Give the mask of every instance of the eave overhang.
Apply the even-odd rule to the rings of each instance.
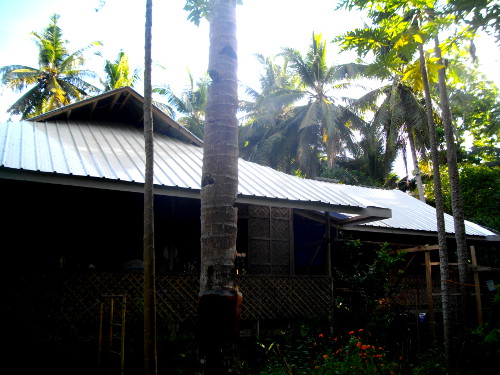
[[[144,193],[144,183],[92,177],[93,176],[81,176],[16,169],[0,167],[0,179],[5,179],[43,183],[47,183],[71,186],[132,192],[139,193]],[[281,207],[311,211],[317,211],[340,212],[350,214],[357,215],[365,222],[378,220],[391,217],[391,210],[387,208],[373,207],[363,207],[336,205],[322,202],[308,201],[299,201],[275,198],[252,196],[238,194],[236,202],[243,204],[261,205]],[[200,190],[174,186],[154,185],[154,194],[159,195],[179,197],[196,199],[200,199]]]

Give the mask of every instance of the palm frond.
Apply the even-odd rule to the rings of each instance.
[[[333,67],[332,73],[332,79],[335,81],[358,78],[365,75],[367,70],[367,64],[351,63],[343,64]]]
[[[349,107],[359,112],[359,113],[363,113],[367,111],[375,111],[378,107],[378,101],[385,92],[388,86],[386,86],[379,88],[375,89],[368,92],[359,98],[353,100],[349,100]]]
[[[36,85],[24,94],[13,104],[8,108],[7,112],[13,115],[20,115],[23,120],[30,117],[40,114],[37,107],[42,100],[44,96],[42,91],[40,85]]]
[[[18,92],[22,92],[29,86],[37,83],[39,80],[42,74],[38,69],[25,66],[21,65],[11,65],[0,68],[1,83],[6,86]]]

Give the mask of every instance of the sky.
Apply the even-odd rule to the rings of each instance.
[[[102,58],[92,58],[95,69],[101,70],[105,60],[114,60],[121,49],[128,55],[132,67],[143,66],[144,56],[144,31],[145,1],[129,0],[106,0],[105,5],[100,7],[102,0],[0,0],[0,66],[19,64],[37,67],[37,48],[30,33],[34,31],[41,32],[48,23],[51,14],[56,13],[60,15],[58,23],[63,32],[63,37],[69,41],[69,50],[74,51],[93,41],[102,41]],[[329,0],[309,0],[306,7],[303,2],[286,0],[244,0],[244,5],[237,7],[237,23],[239,66],[239,81],[257,89],[260,66],[253,54],[258,52],[267,55],[278,54],[282,47],[293,47],[303,51],[309,46],[313,32],[320,33],[329,41],[336,35],[362,24],[359,17],[350,17],[346,11],[334,12],[335,1]],[[175,90],[182,91],[188,84],[188,68],[195,79],[204,74],[208,65],[208,22],[202,21],[199,27],[187,21],[188,12],[183,10],[185,0],[153,0],[153,40],[152,49],[154,69],[153,74],[153,84],[168,84]],[[138,86],[136,90],[142,93],[142,87]],[[4,116],[2,103],[0,116]],[[4,89],[0,94],[7,94]]]
[[[101,74],[105,60],[115,60],[121,49],[127,54],[132,68],[144,66],[144,48],[145,0],[0,0],[0,67],[15,64],[37,67],[37,47],[30,32],[41,32],[49,24],[51,14],[57,13],[60,17],[58,23],[63,33],[63,38],[69,41],[69,51],[75,51],[94,41],[100,41],[103,45],[100,49],[102,57],[92,56],[88,62],[89,68]],[[279,53],[282,47],[292,47],[305,52],[309,46],[313,33],[321,33],[328,42],[338,35],[363,25],[363,19],[358,12],[335,11],[336,0],[243,0],[243,5],[237,7],[238,75],[240,82],[257,89],[261,67],[254,56],[256,52],[268,56]],[[154,67],[152,75],[153,85],[168,84],[178,96],[189,84],[187,68],[196,80],[206,72],[208,64],[208,22],[202,21],[198,27],[186,20],[188,13],[182,9],[186,0],[153,0],[153,27],[152,54]],[[490,38],[484,37],[477,41],[478,56],[483,63],[482,71],[500,87],[500,50]],[[21,95],[0,86],[0,121],[6,121],[9,117],[5,110]],[[347,63],[355,59],[352,54],[339,54],[336,45],[328,44],[328,59],[331,64]],[[142,95],[143,89],[141,82],[134,88]]]

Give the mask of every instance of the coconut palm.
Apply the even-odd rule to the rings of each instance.
[[[207,102],[207,93],[210,80],[207,74],[195,82],[190,71],[188,70],[189,81],[190,83],[187,89],[178,97],[172,90],[169,85],[156,86],[153,90],[153,92],[167,98],[167,103],[170,113],[176,112],[182,116],[175,120],[192,132],[195,135],[203,140],[205,119],[205,110]]]
[[[135,69],[132,73],[129,65],[128,56],[122,51],[120,51],[115,61],[106,60],[104,68],[106,79],[101,81],[101,82],[104,87],[104,91],[108,91],[122,87],[127,86],[133,87],[135,83],[139,80],[139,70]]]
[[[304,103],[294,107],[294,114],[290,121],[298,125],[299,129],[299,163],[302,168],[306,167],[308,162],[322,156],[329,166],[333,165],[336,157],[350,151],[355,153],[356,145],[352,130],[363,125],[363,120],[345,106],[341,99],[333,96],[334,91],[350,86],[345,80],[354,77],[365,69],[364,65],[354,63],[335,66],[328,66],[326,56],[326,43],[321,34],[313,34],[312,42],[306,55],[302,55],[298,50],[290,48],[283,48],[282,55],[288,62],[293,72],[297,74],[301,86],[297,89],[286,92],[289,97],[295,96],[295,103]]]
[[[371,35],[382,36],[382,38],[366,38],[361,33],[361,41],[358,53],[373,50],[376,54],[384,55],[383,49],[393,50],[398,58],[402,51],[406,57],[414,55],[418,49],[419,64],[415,64],[409,68],[403,78],[408,78],[415,73],[422,77],[413,81],[423,87],[426,113],[433,167],[436,196],[436,214],[439,249],[441,285],[441,300],[443,308],[443,324],[445,356],[449,365],[450,352],[449,291],[448,280],[449,276],[448,255],[444,219],[443,202],[440,181],[436,129],[434,119],[433,106],[430,92],[428,62],[423,48],[424,36],[421,32],[419,17],[419,12],[415,7],[419,6],[423,8],[430,6],[428,2],[422,2],[408,3],[400,0],[384,1],[376,1],[374,6],[366,0],[356,0],[352,3],[345,1],[342,5],[349,9],[356,7],[360,9],[368,9],[369,17],[375,22],[376,26],[373,30],[369,30]],[[404,58],[406,62],[411,60]]]
[[[371,91],[351,103],[352,108],[371,109],[374,113],[370,132],[380,129],[385,144],[383,152],[384,158],[381,168],[382,176],[388,176],[398,151],[402,151],[405,164],[407,166],[406,145],[409,144],[414,166],[414,171],[417,182],[420,200],[425,201],[418,163],[419,157],[426,159],[426,152],[429,148],[428,136],[428,128],[425,110],[420,101],[409,85],[396,75],[392,83]],[[365,131],[360,131],[363,138],[372,136]]]
[[[282,64],[276,63],[275,56],[267,57],[257,53],[256,57],[264,69],[260,77],[260,92],[246,85],[246,93],[249,99],[240,101],[240,109],[246,113],[242,120],[246,123],[240,127],[239,140],[240,157],[267,166],[290,173],[296,169],[295,161],[297,157],[296,152],[298,148],[298,126],[290,126],[286,120],[290,118],[291,106],[296,99],[294,91],[298,89],[298,81],[297,76],[291,73],[286,61]]]
[[[368,110],[374,113],[373,121],[382,127],[385,140],[385,149],[384,172],[387,176],[398,151],[402,152],[405,165],[407,166],[406,145],[409,144],[412,156],[415,178],[417,183],[420,200],[425,201],[423,186],[418,161],[418,157],[426,158],[426,151],[429,147],[427,122],[424,108],[420,98],[423,88],[422,80],[418,60],[414,63],[415,43],[411,43],[413,39],[404,30],[389,26],[387,22],[375,27],[367,27],[348,32],[336,39],[344,50],[355,50],[359,56],[366,57],[368,52],[374,53],[374,62],[368,65],[364,74],[369,78],[381,79],[388,84],[367,93],[357,100],[350,103],[354,109],[364,111]]]
[[[209,63],[208,70],[211,80],[208,90],[204,139],[201,187],[201,243],[200,288],[198,303],[198,314],[199,328],[198,333],[199,351],[204,374],[222,374],[239,372],[234,351],[237,342],[235,328],[239,323],[239,314],[242,296],[236,285],[234,272],[236,255],[237,217],[237,209],[234,205],[238,191],[238,122],[237,118],[238,102],[236,13],[236,0],[193,1],[186,2],[185,10],[190,10],[189,18],[195,21],[208,14],[210,28],[209,37]]]
[[[28,91],[21,96],[7,111],[12,115],[20,115],[24,119],[61,107],[89,96],[90,94],[99,92],[98,88],[85,80],[88,79],[97,79],[97,75],[89,70],[82,69],[85,62],[84,52],[102,44],[98,42],[94,42],[72,53],[67,50],[66,45],[67,41],[62,39],[62,32],[57,23],[59,16],[55,14],[50,17],[50,23],[41,34],[32,32],[39,50],[39,67],[35,68],[22,65],[11,65],[0,68],[1,83],[15,91],[22,92],[28,87]]]
[[[446,76],[445,67],[443,63],[441,48],[437,33],[434,38],[435,44],[435,54],[438,59],[438,63],[443,67],[438,71],[440,105],[443,118],[444,133],[446,142],[446,150],[448,170],[450,181],[450,188],[455,234],[457,249],[459,276],[461,292],[462,306],[461,312],[463,322],[467,323],[466,314],[466,304],[468,292],[467,286],[468,280],[468,250],[466,238],[464,209],[457,160],[457,153],[451,112],[446,81]]]

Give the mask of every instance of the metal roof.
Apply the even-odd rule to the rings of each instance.
[[[16,179],[110,189],[143,192],[145,157],[142,125],[143,119],[143,97],[129,87],[123,87],[46,113],[24,122],[0,124],[0,178]],[[335,213],[336,222],[351,230],[370,230],[384,232],[436,233],[436,216],[434,208],[398,190],[387,190],[339,184],[296,177],[253,163],[239,159],[239,193],[236,201],[243,203],[269,205]],[[155,106],[153,112],[155,132],[155,193],[199,199],[202,163],[202,148],[203,142]],[[498,235],[466,220],[466,234],[498,239]],[[453,218],[445,214],[446,229],[447,233],[454,233]]]
[[[64,106],[34,117],[30,118],[30,121],[69,121],[73,120],[84,121],[114,122],[115,123],[130,124],[139,127],[143,127],[143,97],[130,87],[126,86]],[[202,141],[188,130],[176,122],[159,108],[153,105],[153,122],[155,131],[164,134],[198,145],[203,145]]]
[[[345,185],[341,185],[337,188],[347,194],[350,194],[358,198],[364,198],[385,207],[389,207],[392,211],[392,217],[390,218],[363,224],[346,224],[343,226],[349,229],[366,230],[371,227],[377,231],[390,233],[396,230],[417,231],[430,232],[435,233],[437,226],[436,212],[435,208],[399,190],[391,190]],[[474,236],[496,236],[494,233],[476,224],[465,220],[466,234]],[[445,214],[444,216],[446,232],[450,234],[454,234],[454,220],[451,215]]]
[[[145,159],[143,129],[126,124],[80,121],[62,121],[40,122],[25,121],[0,124],[0,177],[22,179],[115,189],[141,191],[144,181]],[[313,210],[326,210],[358,215],[359,219],[368,220],[390,217],[390,209],[364,198],[358,198],[327,182],[307,180],[239,159],[239,192],[237,201],[243,203],[268,204]],[[156,193],[199,198],[203,151],[201,147],[155,132],[155,154],[154,181]]]

